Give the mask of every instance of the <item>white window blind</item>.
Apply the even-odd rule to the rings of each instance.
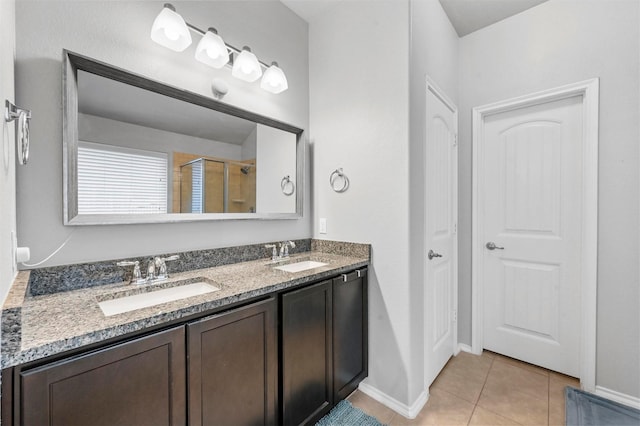
[[[161,153],[80,141],[78,147],[78,214],[134,214],[167,213],[167,170],[168,158],[166,153]]]

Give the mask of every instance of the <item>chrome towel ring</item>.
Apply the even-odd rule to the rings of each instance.
[[[295,185],[293,181],[291,180],[289,175],[288,175],[284,177],[283,178],[281,182],[281,188],[284,195],[288,196],[292,195],[295,191]]]
[[[347,176],[343,172],[343,168],[339,168],[331,173],[329,180],[331,186],[334,191],[338,193],[343,193],[349,188],[350,182]],[[340,185],[340,180],[342,182]]]
[[[29,157],[29,124],[31,117],[31,111],[17,107],[8,100],[5,100],[5,112],[4,117],[6,122],[10,122],[16,120],[16,131],[17,155],[19,164],[26,165]]]

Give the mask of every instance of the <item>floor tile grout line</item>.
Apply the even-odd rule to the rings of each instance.
[[[478,404],[475,404],[468,421],[467,420],[467,425],[470,425],[472,419],[478,406],[476,405]]]
[[[495,362],[500,362],[500,360],[496,357],[494,357],[491,364],[484,383],[477,401],[475,406],[478,407],[479,400],[481,395],[484,390],[490,374],[491,374],[492,369]],[[500,413],[497,413],[489,409],[479,406],[484,410],[488,411],[494,414],[509,420],[519,425],[521,424],[512,418]],[[549,423],[547,414],[547,426]],[[511,365],[508,363],[502,362],[504,364]],[[526,371],[528,369],[520,368]],[[547,404],[547,412],[548,410],[548,402]],[[514,366],[513,366],[517,368],[521,367]],[[474,410],[475,413],[475,407]]]
[[[492,373],[497,374],[493,369],[496,365],[496,361],[501,364],[505,364],[525,371],[529,373],[536,373],[545,376],[547,380],[547,388],[546,411],[547,409],[546,423],[541,420],[540,425],[544,424],[551,425],[551,403],[552,399],[551,390],[551,384],[554,377],[548,370],[546,375],[536,371],[531,370],[523,366],[506,362],[498,357],[486,357],[489,359],[488,366],[478,396],[473,403],[460,396],[456,393],[449,390],[441,389],[439,391],[453,398],[472,403],[472,410],[465,425],[471,425],[472,420],[476,414],[483,416],[477,410],[477,408],[504,418],[516,424],[520,424],[519,422],[509,417],[479,405],[480,399],[487,388],[489,377]],[[393,424],[396,419],[404,420],[404,417],[395,412],[391,412],[387,424]],[[463,364],[468,367],[485,369],[475,362],[470,362]],[[444,372],[451,365],[448,365],[441,371]],[[487,365],[485,362],[481,364]]]
[[[474,404],[474,407],[470,417],[467,423],[467,425],[469,425],[478,406],[479,401],[483,391],[486,385],[487,380],[493,366],[495,359],[494,357],[491,357],[491,362],[487,371],[487,373],[484,379],[482,387]]]

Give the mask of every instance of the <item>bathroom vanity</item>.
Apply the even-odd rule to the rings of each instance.
[[[265,259],[235,263],[175,274],[163,283],[138,286],[121,282],[35,296],[30,295],[29,272],[20,272],[3,309],[2,386],[2,423],[19,425],[128,424],[171,425],[313,424],[356,388],[367,375],[367,269],[369,258],[367,254],[343,255],[315,250],[292,255],[290,259],[275,264]],[[98,304],[101,300],[134,293],[148,293],[194,282],[214,283],[217,291],[116,314],[105,315]],[[297,265],[323,265],[296,272],[278,269],[283,266],[295,269]]]

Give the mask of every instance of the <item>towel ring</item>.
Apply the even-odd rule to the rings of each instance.
[[[346,192],[349,187],[350,182],[347,176],[343,172],[343,168],[337,168],[330,176],[329,181],[332,188],[335,192],[340,193]],[[336,182],[340,180],[341,178],[343,182],[341,186],[340,185],[336,186]]]
[[[295,191],[295,185],[293,181],[291,180],[289,175],[288,175],[284,177],[283,178],[281,182],[281,187],[283,194],[287,196],[291,196]],[[291,190],[287,190],[287,187],[291,188],[289,189]]]
[[[27,165],[29,154],[29,124],[31,117],[31,111],[17,107],[8,100],[5,100],[5,121],[10,122],[16,120],[16,137],[18,164]]]

